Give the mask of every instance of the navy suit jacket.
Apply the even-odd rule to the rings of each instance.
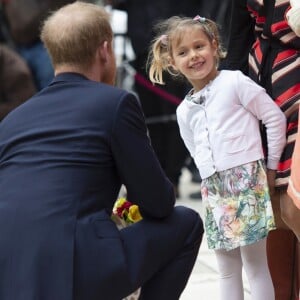
[[[57,76],[49,86],[10,113],[0,125],[0,300],[65,300],[78,299],[83,300],[108,299],[109,291],[116,283],[121,291],[128,283],[126,277],[128,271],[119,231],[110,218],[112,207],[122,184],[126,186],[129,200],[139,205],[144,218],[162,218],[170,214],[174,205],[174,194],[172,185],[163,172],[150,144],[142,112],[135,95],[111,86],[91,81],[81,75],[73,73],[65,73]]]

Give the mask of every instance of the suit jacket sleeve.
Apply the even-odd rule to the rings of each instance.
[[[144,218],[149,217],[161,218],[169,215],[173,208],[175,202],[175,198],[173,186],[166,176],[161,167],[152,147],[148,136],[143,114],[137,99],[131,94],[126,94],[120,103],[115,117],[112,135],[112,150],[121,179],[127,190],[127,194],[128,200],[139,205],[140,210]]]

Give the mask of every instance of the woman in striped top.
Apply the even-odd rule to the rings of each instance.
[[[224,68],[245,70],[245,65],[242,65],[248,55],[248,75],[255,81],[265,88],[268,93],[285,114],[287,119],[287,143],[283,151],[276,176],[275,187],[270,187],[272,194],[272,203],[278,229],[268,236],[268,255],[270,268],[276,291],[276,300],[282,300],[298,299],[298,285],[292,286],[291,276],[295,275],[294,266],[296,262],[290,258],[294,255],[297,240],[290,230],[282,230],[291,228],[300,241],[300,212],[287,194],[287,187],[290,175],[291,159],[295,143],[295,139],[298,129],[298,110],[300,99],[300,59],[299,55],[300,39],[288,24],[286,17],[291,5],[290,0],[232,0],[231,30],[229,39],[228,54]],[[281,281],[280,276],[289,280],[286,284]],[[290,290],[294,287],[294,297]],[[248,46],[249,51],[244,48]]]

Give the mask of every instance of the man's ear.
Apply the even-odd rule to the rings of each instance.
[[[108,60],[109,52],[109,45],[108,41],[104,41],[98,48],[97,54],[98,54],[100,59],[102,60],[100,61],[106,62]]]

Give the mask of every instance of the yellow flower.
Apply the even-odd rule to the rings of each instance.
[[[126,201],[127,200],[123,197],[120,198],[119,197],[115,203],[114,208],[117,208],[122,206]]]
[[[131,205],[129,208],[129,212],[127,217],[129,220],[130,221],[134,223],[139,221],[143,218],[142,217],[140,213],[139,209],[137,205]]]

